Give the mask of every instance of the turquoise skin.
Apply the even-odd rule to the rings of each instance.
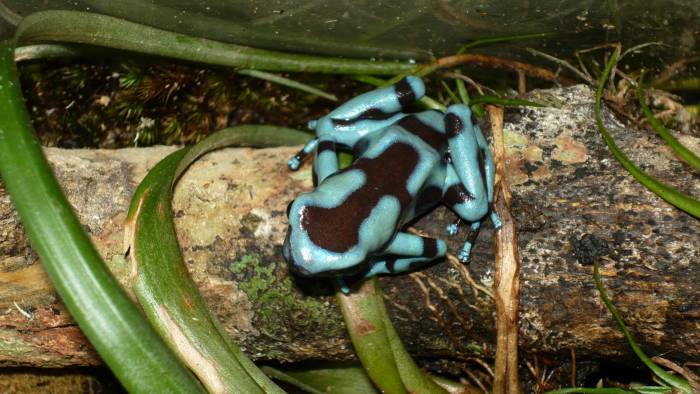
[[[470,225],[466,242],[457,255],[463,263],[469,260],[471,248],[483,220],[492,209],[495,167],[491,153],[479,128],[472,120],[470,108],[461,104],[451,105],[446,113],[433,110],[411,114],[406,109],[425,94],[425,86],[419,78],[410,76],[390,87],[374,90],[354,98],[318,120],[308,124],[315,129],[317,137],[287,163],[291,169],[297,169],[305,156],[315,151],[313,172],[318,184],[313,191],[301,194],[288,206],[289,230],[283,246],[283,253],[291,271],[300,276],[327,276],[345,278],[401,273],[418,269],[446,255],[445,241],[400,231],[405,224],[441,203],[445,204]],[[354,150],[356,161],[340,171],[336,151],[338,145]],[[448,226],[448,233],[455,236],[459,226],[458,222]],[[497,228],[501,220],[491,211],[491,219]]]

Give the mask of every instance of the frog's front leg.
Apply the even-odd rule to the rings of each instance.
[[[460,251],[459,251],[457,256],[460,261],[465,262],[469,262],[471,255],[471,250],[475,242],[480,230],[481,223],[482,222],[479,221],[471,223],[469,231],[467,236],[467,240]]]
[[[485,194],[478,198],[469,192],[460,181],[460,180],[451,164],[447,166],[445,184],[443,194],[443,203],[454,212],[462,219],[470,223],[470,229],[465,244],[458,253],[459,260],[465,262],[469,261],[472,246],[480,227],[480,223],[488,211],[489,208]]]
[[[491,220],[495,228],[499,229],[502,224],[500,219],[493,207],[495,180],[495,163],[493,157],[486,141],[478,125],[474,125],[475,135],[483,156],[484,170],[483,172],[485,177],[484,179],[487,191],[487,195],[489,206]]]
[[[473,121],[469,107],[461,104],[457,104],[449,107],[445,119],[445,126],[450,152],[451,162],[446,165],[446,176],[443,195],[443,201],[463,219],[471,224],[470,235],[459,253],[460,260],[465,262],[469,260],[472,244],[481,222],[490,209],[493,196],[493,182],[495,174],[495,167],[492,156],[480,131]],[[494,221],[495,226],[501,223]]]

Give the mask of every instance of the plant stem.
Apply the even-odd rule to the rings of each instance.
[[[146,54],[215,65],[271,71],[328,73],[337,74],[363,74],[392,75],[413,69],[415,65],[407,62],[375,61],[328,57],[294,54],[258,49],[180,34],[151,27],[104,15],[73,11],[42,11],[30,15],[22,20],[16,34],[19,45],[62,42],[96,45]]]

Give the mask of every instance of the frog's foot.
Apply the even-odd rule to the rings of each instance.
[[[460,261],[464,263],[468,263],[470,261],[472,244],[470,243],[472,242],[466,242],[461,250],[459,251],[457,256]]]
[[[449,235],[452,236],[456,235],[458,232],[459,226],[457,223],[453,223],[446,226],[446,230]]]
[[[347,295],[350,293],[350,289],[347,283],[346,278],[342,277],[337,277],[336,280],[338,287],[341,291],[343,294]]]
[[[301,160],[296,156],[291,158],[290,158],[287,163],[288,168],[293,171],[295,171],[299,169],[301,164]]]
[[[461,218],[456,218],[458,219],[454,222],[446,226],[446,230],[449,235],[452,236],[456,235],[458,233],[460,222],[461,224]]]
[[[500,229],[502,225],[502,222],[500,218],[494,210],[492,210],[490,216],[490,217],[495,229]]]
[[[287,164],[290,170],[295,171],[299,169],[302,162],[309,154],[315,150],[318,144],[318,138],[314,138],[309,141],[297,154],[288,160]]]

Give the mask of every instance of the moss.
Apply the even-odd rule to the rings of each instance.
[[[266,327],[267,334],[277,337],[283,335],[291,329],[297,329],[312,332],[321,332],[325,330],[337,331],[331,335],[342,335],[343,321],[338,309],[322,297],[308,296],[302,295],[294,289],[295,284],[287,274],[280,274],[275,261],[277,257],[269,256],[262,256],[254,252],[248,252],[230,264],[230,268],[240,289],[247,295],[255,313],[254,321],[257,327]]]

